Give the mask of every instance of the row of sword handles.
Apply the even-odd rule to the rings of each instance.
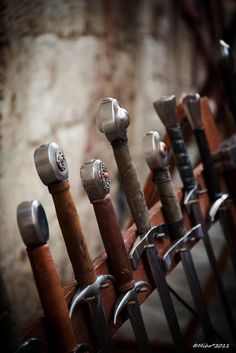
[[[45,213],[39,201],[27,201],[19,205],[17,214],[19,228],[28,253],[46,317],[52,322],[63,352],[84,351],[89,350],[88,346],[82,344],[77,349],[77,344],[70,318],[78,303],[84,302],[88,296],[99,298],[99,291],[109,280],[113,280],[113,276],[106,275],[97,277],[87,247],[75,205],[69,190],[68,169],[65,157],[61,148],[55,142],[39,147],[35,152],[35,162],[38,173],[43,183],[48,186],[49,191],[52,195],[61,229],[79,288],[78,292],[72,301],[69,313],[51,257],[47,243],[49,232]],[[82,183],[94,208],[112,272],[116,280],[115,285],[123,300],[124,293],[138,291],[144,287],[148,288],[148,284],[142,283],[139,287],[135,284],[123,240],[109,196],[110,184],[107,168],[101,160],[92,160],[82,166],[81,171]],[[142,239],[152,229],[136,170],[131,159],[128,146],[127,129],[130,119],[127,111],[120,107],[117,100],[109,97],[103,100],[100,107],[98,122],[99,128],[111,143],[128,202],[137,228],[137,235]],[[182,239],[186,240],[186,233],[181,212],[168,171],[168,156],[165,146],[157,132],[149,132],[144,139],[144,148],[147,161],[159,189],[169,236],[174,241]],[[171,140],[176,162],[183,180],[188,203],[197,187],[192,168],[184,143],[177,117],[175,96],[161,97],[154,106],[166,128]],[[200,103],[200,97],[196,94],[185,98],[184,102],[191,124],[195,131],[200,131],[204,134],[201,122]],[[215,175],[214,164],[211,162],[211,182],[213,173],[216,186],[214,190],[216,200],[221,196],[220,189]],[[166,255],[165,267],[171,266],[171,260],[177,250]],[[131,251],[133,255],[133,267],[137,266],[136,262],[139,245]],[[45,295],[48,291],[50,284],[50,296]],[[124,307],[128,302],[122,302]],[[205,142],[205,151],[208,146]],[[55,307],[61,308],[55,311]]]

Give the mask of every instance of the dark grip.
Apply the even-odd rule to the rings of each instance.
[[[185,191],[191,191],[196,185],[196,184],[190,159],[188,155],[182,133],[180,125],[176,125],[175,127],[167,128],[167,132],[169,136],[172,145],[174,156],[175,162],[181,177],[184,187]]]
[[[134,282],[131,269],[130,268],[128,257],[125,247],[123,238],[117,222],[116,215],[113,206],[111,202],[110,197],[106,197],[105,199],[96,201],[93,204],[99,228],[103,242],[108,258],[108,262],[111,268],[112,273],[116,280],[115,284],[120,292],[125,292],[134,287]]]
[[[227,91],[227,95],[229,107],[230,111],[231,110],[235,123],[236,121],[236,75],[232,72],[225,72],[227,73],[222,73],[222,80],[225,87],[226,93]]]
[[[124,188],[127,200],[129,206],[137,228],[137,234],[141,236],[145,234],[150,230],[151,226],[149,218],[148,211],[144,197],[143,191],[142,191],[136,169],[132,161],[129,150],[127,141],[114,141],[112,145],[119,173],[123,187]]]
[[[80,223],[79,217],[76,209],[74,201],[71,194],[69,190],[70,186],[67,180],[57,184],[49,185],[49,191],[52,195],[58,219],[60,226],[64,239],[69,257],[74,271],[75,277],[78,283],[79,287],[85,287],[92,283],[96,280],[96,275],[93,267],[93,263],[90,257],[82,229]]]
[[[157,187],[160,198],[162,205],[162,211],[169,230],[169,235],[172,240],[178,239],[185,235],[185,229],[181,210],[175,191],[175,189],[169,174],[168,170],[159,170],[153,174],[153,181]]]
[[[56,338],[60,352],[65,353],[70,353],[75,352],[77,344],[75,336],[69,316],[67,305],[64,298],[64,294],[54,265],[48,245],[44,245],[33,249],[27,249],[27,250],[39,295],[45,315]]]
[[[204,129],[205,128],[198,128],[194,130],[194,131],[198,146],[203,166],[204,169],[203,172],[204,177],[210,199],[213,202],[218,199],[221,193],[220,184],[219,185],[218,175],[215,168],[213,159],[210,150],[209,146]]]

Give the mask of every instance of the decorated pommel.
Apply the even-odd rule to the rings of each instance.
[[[97,200],[104,199],[110,191],[110,185],[111,183],[106,165],[99,159],[94,159],[89,162],[82,165],[80,172],[83,186],[86,192],[91,203],[95,202]]]
[[[118,140],[127,140],[127,129],[130,123],[129,113],[124,108],[120,107],[118,101],[113,98],[109,97],[102,100],[99,109],[99,114],[97,120],[97,124],[100,131],[105,134],[107,138],[111,143]]]
[[[177,123],[177,113],[176,100],[175,95],[171,95],[169,96],[164,96],[162,97],[158,100],[153,103],[154,108],[159,116],[160,119],[165,127],[167,128],[175,126]]]
[[[193,129],[200,128],[202,125],[201,118],[201,114],[200,95],[197,93],[192,93],[194,94],[190,94],[184,97],[183,102],[184,108],[188,119],[192,128]]]
[[[63,150],[55,143],[50,143],[43,145],[36,149],[34,155],[34,159],[36,168],[39,176],[42,181],[45,185],[48,185],[60,182],[68,179],[68,171],[67,164]]]
[[[48,224],[45,212],[43,207],[37,199],[33,201],[26,201],[21,203],[17,208],[17,219],[18,225],[22,239],[27,248],[33,248],[38,246],[43,245],[48,242],[49,236],[49,231]]]
[[[154,172],[159,169],[166,169],[168,166],[168,162],[167,151],[166,146],[162,140],[160,134],[156,131],[149,131],[143,138],[143,146],[145,158],[148,165],[150,169]]]

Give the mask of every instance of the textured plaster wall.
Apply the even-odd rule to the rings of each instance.
[[[112,179],[112,195],[115,203],[117,187],[117,175],[111,148],[101,133],[98,132],[95,124],[99,103],[104,96],[115,96],[130,113],[131,121],[129,132],[131,151],[137,165],[143,184],[148,172],[142,154],[142,136],[146,131],[157,128],[163,132],[152,106],[152,102],[163,94],[175,93],[178,98],[182,92],[192,90],[191,74],[192,46],[190,35],[181,20],[176,17],[173,2],[157,0],[119,1],[100,0],[96,1],[75,0],[25,1],[9,0],[3,8],[1,67],[1,96],[0,147],[1,151],[0,168],[1,191],[0,196],[0,267],[7,284],[19,327],[27,320],[40,305],[23,243],[20,238],[16,220],[16,206],[24,200],[39,199],[45,207],[50,227],[50,245],[54,260],[63,284],[73,278],[72,270],[67,256],[51,199],[46,188],[39,179],[34,166],[33,157],[34,150],[43,143],[54,141],[63,147],[68,161],[71,187],[93,259],[101,252],[102,246],[92,209],[82,188],[79,173],[81,164],[91,158],[102,158],[108,166]]]

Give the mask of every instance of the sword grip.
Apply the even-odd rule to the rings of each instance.
[[[142,235],[146,234],[151,228],[147,207],[145,201],[143,192],[141,188],[136,168],[131,158],[128,146],[128,142],[123,140],[121,140],[112,142],[112,146],[120,177],[124,189],[128,204],[135,222],[137,229],[137,234]]]
[[[214,202],[220,196],[221,192],[218,177],[212,156],[210,150],[207,138],[205,132],[204,128],[198,128],[194,130],[194,131],[198,146],[202,162],[204,168],[203,173],[207,188],[210,199]]]
[[[79,287],[85,287],[92,283],[96,280],[96,274],[93,267],[93,263],[90,257],[83,232],[80,223],[79,217],[76,209],[75,204],[69,189],[70,187],[68,180],[55,184],[48,185],[49,191],[52,195],[58,219],[65,243],[70,260],[74,271],[75,277],[78,283]]]
[[[157,187],[160,198],[162,205],[162,211],[166,222],[168,226],[170,238],[174,240],[181,238],[185,233],[185,228],[184,224],[181,210],[176,194],[173,183],[170,176],[169,172],[166,170],[159,170],[153,173],[153,181]]]
[[[181,177],[184,187],[185,191],[191,191],[196,185],[193,170],[189,156],[188,156],[185,144],[180,125],[178,123],[177,125],[173,127],[167,128],[167,132],[169,136],[172,145],[174,156],[175,162]]]
[[[76,351],[77,342],[69,315],[67,305],[64,298],[64,294],[55,268],[48,245],[44,245],[31,249],[27,248],[27,251],[31,266],[41,302],[45,315],[56,338],[58,347],[62,353],[71,353]]]
[[[106,198],[99,200],[93,202],[93,205],[98,224],[102,239],[108,258],[108,262],[111,268],[113,274],[116,280],[117,289],[121,292],[125,292],[129,290],[134,287],[134,281],[123,239],[122,234],[120,230],[118,225],[116,216],[111,200],[108,195]]]

